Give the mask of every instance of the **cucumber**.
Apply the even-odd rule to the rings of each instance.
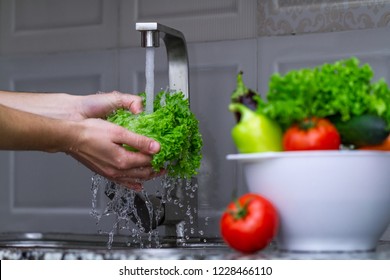
[[[368,114],[352,117],[349,121],[341,121],[340,117],[334,116],[329,119],[336,127],[340,135],[342,144],[348,146],[352,146],[355,148],[359,148],[365,146],[378,145],[382,143],[389,135],[389,130],[387,124],[381,117],[374,115]]]

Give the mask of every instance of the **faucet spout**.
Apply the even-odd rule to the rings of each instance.
[[[189,99],[189,72],[187,48],[185,39],[183,33],[177,30],[155,22],[148,22],[146,23],[136,23],[136,30],[141,31],[141,47],[159,47],[159,38],[163,40],[166,47],[168,61],[169,81],[169,89],[183,92],[184,96]]]

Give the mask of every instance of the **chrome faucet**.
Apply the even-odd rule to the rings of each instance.
[[[149,232],[161,225],[165,226],[165,236],[174,237],[180,239],[187,237],[193,237],[198,227],[197,210],[197,190],[188,190],[191,192],[190,197],[186,191],[189,185],[197,187],[196,178],[191,178],[191,184],[183,180],[172,181],[169,187],[164,190],[164,193],[158,196],[136,193],[134,199],[134,209],[131,209],[127,214],[136,225],[144,229],[145,232]],[[170,90],[181,91],[189,101],[189,69],[186,42],[183,34],[179,31],[155,22],[149,23],[136,23],[136,30],[141,31],[141,46],[147,48],[160,46],[160,37],[164,42],[167,54],[169,73],[169,86]],[[113,184],[106,189],[106,194],[110,199],[114,198],[112,190],[116,186]],[[192,230],[186,233],[184,231],[185,223],[189,223]],[[126,198],[121,198],[120,204],[127,204]],[[189,209],[194,209],[193,213],[189,213]]]
[[[136,23],[136,30],[141,31],[141,46],[146,48],[153,47],[160,47],[160,38],[163,40],[166,47],[168,63],[169,79],[169,88],[172,90],[182,91],[185,97],[189,99],[189,72],[187,48],[185,39],[183,33],[177,30],[155,22],[149,22],[145,23]]]

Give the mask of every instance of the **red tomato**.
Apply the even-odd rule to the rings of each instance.
[[[283,147],[285,151],[308,150],[335,150],[340,149],[341,139],[336,127],[332,123],[326,119],[313,117],[305,120],[302,123],[296,124],[289,128],[285,133],[283,137]]]
[[[220,223],[221,234],[226,243],[233,248],[244,253],[253,253],[266,247],[275,236],[276,235],[279,223],[277,212],[273,205],[268,200],[261,196],[256,194],[249,193],[240,197],[237,201],[230,203],[222,216]]]

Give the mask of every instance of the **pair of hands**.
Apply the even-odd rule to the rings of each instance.
[[[136,114],[143,110],[142,100],[139,96],[114,92],[80,96],[61,93],[54,93],[50,94],[0,91],[0,131],[2,136],[0,140],[0,149],[13,150],[33,150],[51,152],[64,152],[76,159],[93,171],[115,182],[136,190],[140,190],[143,182],[157,176],[162,175],[164,171],[155,172],[151,166],[152,155],[160,151],[159,143],[147,137],[133,133],[124,128],[104,120],[105,117],[119,108],[126,108]],[[139,152],[129,151],[122,147],[123,143],[134,148]]]
[[[160,144],[154,140],[138,134],[133,133],[119,126],[106,121],[102,119],[118,108],[127,108],[132,112],[136,114],[143,110],[142,99],[138,96],[116,92],[83,96],[78,99],[77,106],[73,106],[73,112],[69,116],[70,119],[83,125],[82,131],[74,141],[66,152],[92,170],[111,180],[133,189],[138,190],[142,189],[142,182],[161,175],[165,172],[164,170],[156,172],[152,169],[151,165],[152,155],[160,151]],[[138,150],[138,152],[128,151],[122,147],[123,143]]]

